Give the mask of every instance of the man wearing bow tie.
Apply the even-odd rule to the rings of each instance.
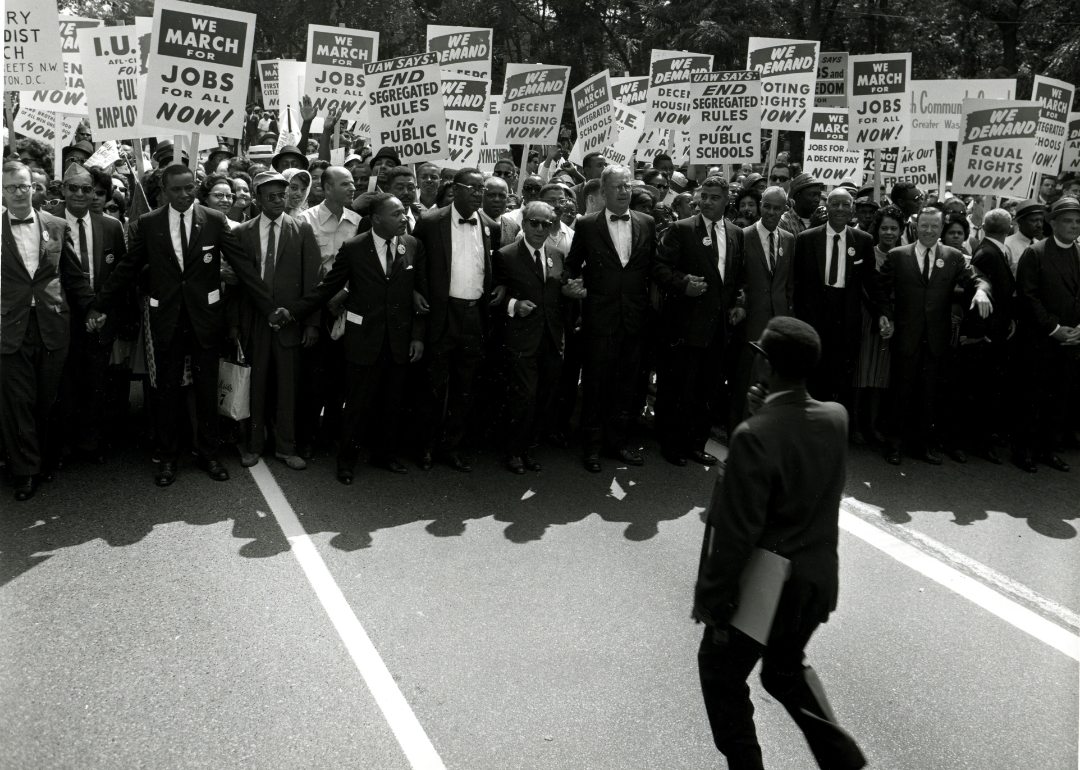
[[[66,220],[32,209],[32,178],[28,166],[12,160],[3,165],[3,202],[7,210],[3,217],[3,247],[0,251],[0,282],[4,288],[0,300],[0,427],[16,481],[16,500],[25,501],[35,494],[39,481],[51,479],[51,470],[42,466],[46,455],[50,412],[55,402],[70,341],[70,298],[85,312],[93,297],[93,290],[77,259]]]
[[[648,273],[655,251],[655,226],[652,216],[629,210],[633,172],[625,166],[609,165],[602,172],[601,183],[607,205],[604,210],[580,217],[566,262],[567,274],[585,290],[582,312],[586,351],[583,372],[584,399],[581,424],[584,441],[584,466],[591,472],[601,472],[600,453],[629,465],[643,466],[643,457],[629,446],[629,427],[632,416],[636,382],[641,364],[641,346],[649,306]]]

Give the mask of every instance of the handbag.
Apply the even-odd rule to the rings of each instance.
[[[242,349],[238,341],[236,347],[236,362],[224,357],[219,360],[219,382],[218,386],[219,404],[219,413],[234,420],[247,419],[250,415],[250,398],[251,370],[245,361]]]

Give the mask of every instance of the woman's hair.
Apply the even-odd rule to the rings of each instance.
[[[889,218],[897,222],[902,231],[905,224],[906,218],[902,210],[896,204],[890,204],[882,207],[878,210],[870,227],[869,232],[873,238],[876,246],[879,240],[878,234],[882,223],[884,219]]]
[[[111,200],[105,203],[107,207],[109,202],[116,204],[118,208],[118,212],[116,217],[122,224],[125,222],[126,208],[126,203],[124,194],[119,191],[116,191],[111,194]]]
[[[444,181],[439,185],[436,196],[436,205],[439,207],[446,205],[446,194],[453,192],[454,184],[452,181]]]
[[[965,240],[970,236],[970,224],[965,214],[958,212],[950,212],[945,214],[942,231],[943,236],[950,226],[957,224],[961,226]]]
[[[290,168],[292,169],[286,169],[283,175],[287,182],[291,183],[294,177],[299,177],[299,181],[303,188],[303,192],[300,200],[295,207],[290,208],[287,206],[286,211],[289,215],[301,212],[307,208],[307,200],[312,185],[312,181],[310,173],[303,169]]]
[[[208,205],[208,198],[211,191],[216,185],[224,183],[232,190],[232,185],[229,179],[225,174],[216,172],[206,176],[205,178],[201,180],[197,194],[197,198],[200,203],[204,205]]]
[[[735,204],[736,210],[738,210],[742,199],[749,197],[753,199],[760,212],[761,195],[757,190],[750,188],[739,191],[735,199]]]

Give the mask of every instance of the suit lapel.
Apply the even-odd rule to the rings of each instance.
[[[822,236],[816,240],[817,253],[819,269],[819,274],[823,285],[825,284],[827,276],[826,270],[827,250],[827,241],[829,237],[828,226],[822,226],[821,230]]]
[[[631,218],[631,244],[628,262],[633,259],[634,255],[638,251],[637,247],[639,239],[643,236],[644,227],[640,222],[634,211],[629,211]]]
[[[695,222],[695,248],[700,248],[704,256],[704,260],[713,275],[723,283],[719,270],[717,245],[712,240],[702,214],[697,214]],[[716,238],[726,237],[726,233],[721,226]],[[711,246],[705,246],[704,242],[706,238],[710,239]]]
[[[31,277],[23,256],[19,250],[13,234],[9,219],[9,215],[2,216],[3,222],[3,232],[2,236],[4,252],[16,255],[16,261],[29,278]],[[36,216],[40,220],[40,213]]]
[[[522,266],[532,277],[536,281],[543,283],[544,279],[537,275],[534,266],[534,259],[532,255],[533,249],[523,239],[519,242],[517,253],[518,257],[521,261]]]
[[[94,283],[100,285],[100,277],[103,266],[104,234],[104,219],[99,215],[91,214],[90,218],[93,234],[93,248],[91,257],[94,262]]]
[[[188,250],[184,257],[184,271],[186,272],[193,262],[195,258],[199,258],[199,252],[198,243],[199,235],[205,224],[205,215],[198,203],[192,205],[190,209],[192,221],[191,233],[188,242]]]
[[[618,251],[610,234],[607,209],[606,208],[594,214],[600,233],[601,239],[607,246],[615,257],[617,263],[621,265],[621,261],[618,256]]]
[[[759,259],[767,275],[771,277],[773,273],[769,269],[768,258],[760,239],[760,235],[756,225],[750,229],[752,234],[744,238],[747,242],[744,248],[751,253],[750,258]],[[776,236],[774,232],[774,245]]]
[[[452,217],[458,214],[452,204],[444,210],[441,221],[439,225],[446,264],[447,277],[449,279],[452,273]]]
[[[1052,234],[1047,240],[1046,251],[1055,267],[1061,275],[1068,291],[1076,295],[1080,279],[1080,266],[1077,261],[1075,244],[1067,251],[1060,248]]]

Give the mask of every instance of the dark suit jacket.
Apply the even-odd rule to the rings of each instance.
[[[92,248],[88,249],[89,255],[93,262],[94,274],[93,289],[96,293],[105,285],[116,265],[126,255],[127,249],[123,235],[123,227],[118,220],[90,212],[92,230]],[[120,319],[130,311],[129,305],[133,297],[125,297],[123,313],[118,306],[106,318],[106,323],[98,335],[99,342],[110,346],[115,338]],[[72,314],[72,327],[85,327],[85,312],[77,311]],[[57,208],[56,216],[62,219],[66,218],[66,207],[61,203]],[[76,251],[76,260],[81,259]]]
[[[996,342],[1003,342],[1008,338],[1010,323],[1015,317],[1014,298],[1016,282],[1002,244],[988,237],[984,237],[977,247],[970,263],[991,285],[993,301],[993,313],[986,319],[982,319],[976,310],[968,308],[970,304],[970,297],[965,303],[965,311],[961,334],[974,338],[989,337]]]
[[[535,272],[532,250],[523,239],[503,247],[493,255],[494,280],[496,284],[506,286],[506,292],[498,310],[505,315],[510,300],[529,300],[538,306],[525,317],[515,315],[504,319],[502,341],[507,351],[514,356],[527,357],[535,355],[545,331],[550,334],[558,352],[563,353],[564,334],[563,319],[564,314],[562,288],[565,255],[556,247],[546,244],[544,252],[547,260],[546,279],[542,280]]]
[[[929,282],[923,280],[915,253],[916,243],[891,249],[881,267],[880,279],[883,295],[892,299],[886,301],[880,311],[896,324],[891,347],[902,355],[915,355],[925,332],[931,352],[934,356],[943,356],[949,353],[952,327],[951,308],[955,288],[959,286],[969,291],[981,289],[991,295],[991,285],[967,264],[961,251],[937,243],[931,258],[934,262]]]
[[[846,228],[845,303],[844,328],[850,354],[857,352],[861,333],[862,318],[860,304],[865,302],[872,318],[878,318],[881,301],[875,261],[873,237],[850,226]],[[793,265],[794,278],[793,299],[793,314],[820,331],[828,320],[826,316],[826,241],[828,224],[805,230],[795,238]]]
[[[1050,336],[1058,325],[1073,327],[1080,326],[1080,268],[1077,257],[1077,247],[1074,243],[1070,250],[1062,250],[1052,236],[1030,246],[1021,257],[1017,267],[1018,313],[1022,326],[1034,352],[1045,357],[1061,353],[1077,357],[1080,347],[1064,347]]]
[[[777,226],[774,232],[776,250],[774,271],[769,271],[768,258],[761,243],[755,224],[744,229],[745,299],[747,316],[745,321],[747,340],[754,341],[760,338],[769,320],[774,317],[793,315],[794,274],[792,264],[795,238],[791,233]]]
[[[151,330],[155,344],[167,349],[180,316],[182,306],[186,310],[200,345],[206,348],[215,346],[224,330],[226,305],[221,295],[221,257],[228,261],[254,305],[262,315],[268,315],[276,309],[269,291],[249,258],[245,255],[222,213],[195,203],[189,210],[194,220],[182,271],[173,248],[168,219],[169,205],[164,206],[141,216],[128,252],[114,267],[114,271],[94,301],[93,307],[107,315],[123,289],[136,278],[145,263],[149,266],[147,276]]]
[[[427,266],[427,298],[430,310],[427,326],[428,342],[440,339],[446,327],[448,314],[452,256],[451,216],[461,216],[452,204],[441,208],[423,212],[412,235],[423,243]],[[491,253],[499,248],[499,226],[479,209],[475,214],[481,224],[484,253],[484,279],[483,294],[479,303],[482,317],[486,317],[487,300],[493,288]]]
[[[846,475],[848,414],[840,403],[815,401],[802,389],[781,394],[736,428],[731,438],[725,474],[716,481],[706,524],[714,530],[714,549],[702,564],[695,592],[695,617],[713,626],[729,621],[738,599],[738,581],[755,546],[791,560],[791,571],[783,593],[796,596],[796,606],[823,621],[836,608],[838,588],[838,528],[839,506]]]
[[[349,239],[342,246],[329,273],[301,299],[286,306],[296,319],[306,318],[348,285],[349,289],[345,305],[347,311],[344,340],[346,362],[357,365],[374,365],[378,359],[385,341],[389,340],[390,352],[396,364],[408,363],[410,341],[424,341],[427,316],[413,314],[413,290],[427,298],[426,252],[423,243],[409,235],[397,238],[398,247],[392,274],[387,278],[380,256],[376,254],[373,237],[370,231]]]
[[[318,283],[321,263],[321,254],[312,226],[285,214],[282,218],[277,249],[273,287],[267,287],[271,295],[274,307],[288,307]],[[261,215],[237,226],[233,231],[238,239],[248,261],[257,273],[261,274],[260,267],[262,248],[260,237]],[[230,303],[235,307],[240,327],[250,329],[253,324],[267,325],[266,315],[260,313],[246,292],[230,296]],[[304,325],[318,327],[320,320],[317,312],[308,316],[302,324],[287,324],[278,331],[278,339],[284,347],[294,347],[302,343]],[[259,281],[265,285],[260,276]]]
[[[644,332],[650,306],[648,277],[656,247],[655,224],[651,216],[631,210],[631,255],[626,267],[622,266],[608,228],[606,209],[578,219],[572,244],[566,259],[567,274],[572,278],[583,277],[587,296],[582,302],[583,333],[592,336],[611,336],[622,327],[628,335]]]
[[[70,344],[70,300],[84,313],[93,299],[93,291],[74,251],[67,221],[39,210],[37,227],[41,230],[38,268],[31,276],[15,241],[9,221],[9,211],[2,216],[2,259],[0,263],[0,353],[9,354],[17,351],[25,337],[31,308],[31,301],[35,302],[36,315],[43,343],[48,350],[55,350]]]
[[[673,223],[663,236],[654,256],[651,269],[651,277],[665,293],[662,309],[662,324],[665,337],[671,342],[696,347],[707,347],[718,332],[726,336],[728,327],[727,312],[743,301],[742,284],[744,277],[744,244],[743,231],[725,220],[720,223],[726,244],[725,277],[721,279],[717,262],[715,247],[706,247],[702,241],[709,236],[702,214]],[[686,296],[687,275],[703,276],[708,286],[707,292],[696,297]]]

